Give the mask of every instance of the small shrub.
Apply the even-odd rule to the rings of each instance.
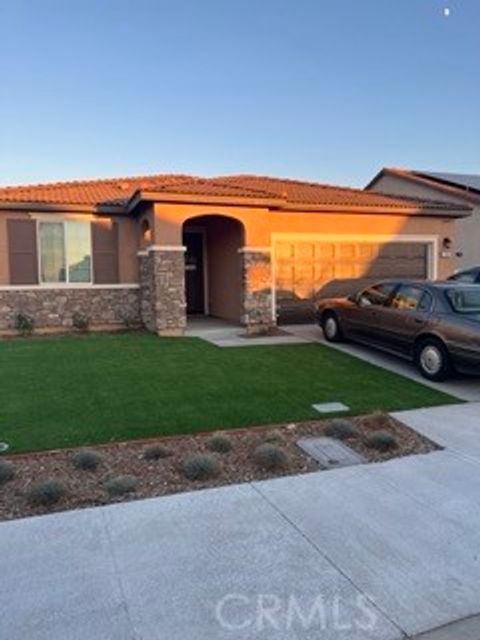
[[[190,457],[183,463],[183,474],[190,480],[203,480],[214,477],[220,472],[220,466],[217,460],[212,456],[203,454],[199,454]]]
[[[165,458],[173,454],[171,451],[165,447],[161,445],[151,445],[146,448],[143,453],[143,459],[150,461],[156,461],[160,459]]]
[[[283,468],[288,465],[288,456],[283,450],[271,444],[266,443],[257,447],[254,452],[254,460],[257,465],[258,466],[265,470],[271,471]]]
[[[86,332],[89,328],[90,320],[88,316],[80,312],[75,312],[72,316],[72,323],[74,328],[80,331]]]
[[[135,491],[138,484],[138,478],[132,475],[120,475],[111,478],[106,481],[104,486],[110,496],[118,496]]]
[[[368,435],[365,440],[366,445],[371,448],[384,452],[397,447],[398,445],[396,438],[388,432],[384,431],[375,431]]]
[[[79,469],[91,471],[96,470],[98,466],[99,466],[103,459],[101,455],[94,451],[85,449],[75,452],[72,457],[72,461],[75,467]]]
[[[15,475],[16,468],[13,464],[6,461],[0,461],[0,485],[9,481],[13,479]]]
[[[215,452],[222,453],[227,453],[231,451],[233,447],[231,440],[227,437],[221,434],[214,434],[208,441],[207,445],[210,450]]]
[[[19,334],[25,337],[31,335],[33,331],[34,327],[34,319],[29,315],[22,312],[16,313],[15,322],[15,327]]]
[[[125,313],[121,313],[119,317],[121,322],[123,323],[126,329],[133,329],[139,326],[139,323],[137,318],[132,314]]]
[[[334,419],[325,429],[325,435],[334,438],[342,440],[354,437],[358,433],[351,421],[344,419]]]
[[[278,443],[282,440],[280,432],[277,430],[273,430],[271,431],[266,433],[265,437],[264,439],[266,443]]]
[[[28,492],[28,498],[31,503],[36,506],[49,506],[54,504],[60,500],[66,493],[66,489],[62,482],[52,479],[37,483],[31,486]]]

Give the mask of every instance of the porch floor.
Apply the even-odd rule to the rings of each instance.
[[[238,324],[221,319],[209,316],[190,316],[187,322],[186,337],[195,337],[200,338],[220,347],[260,346],[271,345],[293,344],[306,343],[311,342],[310,339],[299,336],[292,335],[285,332],[280,335],[251,337],[246,335],[245,328]]]

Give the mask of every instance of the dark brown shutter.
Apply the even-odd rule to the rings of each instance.
[[[15,285],[38,284],[38,264],[36,234],[36,220],[21,220],[7,219],[7,226],[8,245],[10,278],[10,284]]]
[[[107,220],[100,220],[92,222],[93,271],[95,284],[114,284],[119,282],[118,247],[118,223]]]

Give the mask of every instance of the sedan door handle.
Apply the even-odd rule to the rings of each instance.
[[[414,318],[414,323],[419,324],[423,324],[424,322],[424,321],[418,318]]]

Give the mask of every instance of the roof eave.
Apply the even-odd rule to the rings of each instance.
[[[351,205],[345,204],[333,205],[306,205],[289,203],[281,208],[294,212],[333,213],[362,213],[372,215],[382,215],[387,214],[405,216],[453,217],[454,218],[471,216],[472,209],[468,207],[450,208],[452,207],[429,207],[425,206],[421,207],[403,206],[373,205]]]
[[[240,196],[223,196],[171,193],[161,191],[137,190],[132,196],[128,202],[126,208],[130,214],[140,203],[145,201],[161,203],[171,203],[229,205],[249,207],[268,208],[275,208],[283,205],[285,201],[281,199],[256,198]]]
[[[0,209],[5,210],[13,210],[47,212],[67,212],[90,213],[109,214],[126,215],[123,205],[95,204],[97,205],[88,204],[52,203],[22,201],[0,201]]]

